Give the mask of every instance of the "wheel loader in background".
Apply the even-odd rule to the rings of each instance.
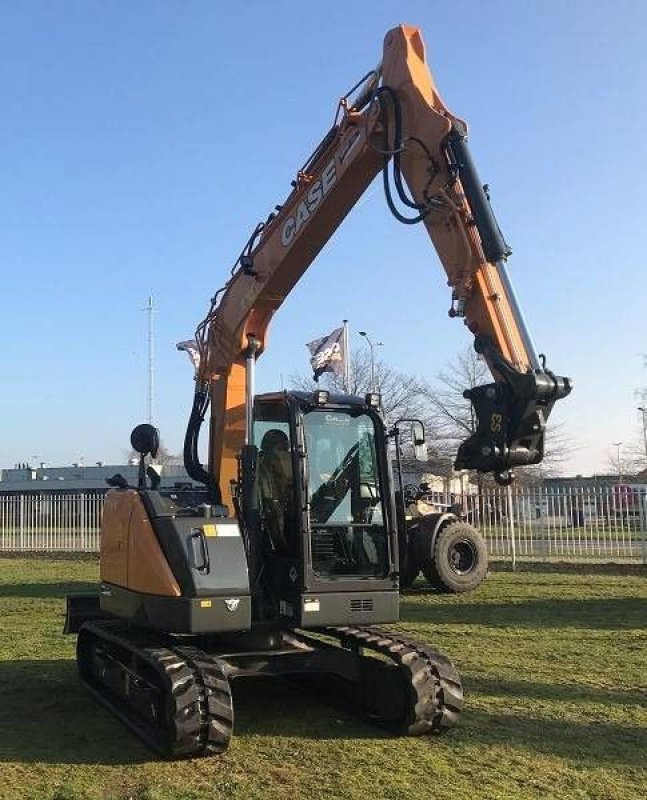
[[[494,382],[470,391],[478,428],[459,448],[456,467],[492,472],[502,484],[511,481],[513,467],[541,461],[546,421],[555,401],[570,393],[570,380],[554,375],[537,356],[506,275],[505,262],[509,253],[467,150],[466,125],[443,105],[427,65],[420,30],[402,25],[386,34],[382,62],[341,99],[335,124],[297,174],[287,200],[256,227],[195,335],[200,357],[184,455],[189,476],[204,484],[204,502],[184,508],[161,496],[144,460],[156,452],[158,437],[151,425],[136,428],[130,441],[142,457],[137,487],[122,484],[107,494],[101,540],[101,586],[95,598],[69,598],[67,631],[78,632],[77,657],[80,679],[96,697],[153,748],[168,759],[222,753],[228,745],[234,725],[230,681],[249,675],[298,675],[362,710],[370,719],[401,735],[437,734],[456,724],[462,705],[461,681],[449,659],[379,624],[398,622],[399,583],[425,564],[444,580],[434,556],[444,547],[457,554],[456,579],[470,554],[471,528],[449,513],[408,520],[403,485],[393,486],[391,447],[408,434],[418,446],[425,441],[421,424],[411,419],[386,428],[375,392],[362,397],[285,391],[254,396],[255,370],[273,314],[380,169],[388,206],[398,220],[425,226],[453,290],[451,316],[463,318],[493,374]],[[198,456],[198,433],[210,405],[209,464],[203,467]]]

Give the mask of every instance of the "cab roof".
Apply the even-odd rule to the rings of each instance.
[[[273,401],[284,401],[290,398],[304,404],[316,405],[313,395],[317,391],[323,390],[306,391],[296,390],[285,390],[281,392],[264,393],[256,396],[256,402]],[[323,407],[334,407],[367,408],[366,398],[357,395],[329,393],[329,398],[327,403]]]

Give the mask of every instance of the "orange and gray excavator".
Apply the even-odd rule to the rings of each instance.
[[[466,124],[445,108],[426,62],[420,30],[402,25],[386,34],[382,62],[341,98],[333,126],[297,174],[288,198],[255,228],[195,336],[199,356],[194,401],[185,441],[185,464],[190,476],[204,486],[203,501],[186,504],[158,492],[157,475],[145,466],[159,444],[153,426],[137,426],[130,440],[141,456],[138,486],[132,487],[116,476],[106,500],[101,541],[100,592],[93,598],[69,598],[67,631],[78,632],[77,659],[81,680],[96,697],[153,748],[169,759],[214,754],[226,750],[233,730],[232,679],[253,675],[277,675],[300,681],[332,701],[352,705],[378,724],[405,736],[442,732],[456,724],[464,701],[459,675],[447,657],[382,625],[399,620],[399,586],[422,566],[446,589],[465,591],[481,580],[486,557],[476,531],[450,513],[408,522],[401,476],[395,488],[390,457],[405,437],[422,446],[425,432],[417,419],[386,426],[376,392],[362,397],[315,392],[280,391],[255,396],[255,364],[265,348],[269,322],[304,272],[380,170],[388,207],[400,222],[425,226],[447,276],[452,295],[450,316],[463,318],[492,373],[494,382],[468,391],[477,421],[475,432],[459,447],[455,467],[492,473],[501,484],[510,483],[515,467],[541,462],[547,421],[555,401],[570,393],[570,380],[553,374],[535,350],[505,271],[509,252],[469,153]],[[198,454],[199,430],[210,406],[209,464],[204,468]]]

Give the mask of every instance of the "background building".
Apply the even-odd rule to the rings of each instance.
[[[5,493],[40,492],[62,492],[95,490],[106,491],[110,488],[106,482],[107,478],[119,473],[132,485],[137,485],[138,465],[134,463],[107,465],[100,463],[92,466],[77,464],[71,466],[49,467],[42,465],[36,468],[27,464],[10,469],[0,470],[0,492]],[[183,465],[171,464],[162,466],[160,489],[192,488],[199,485],[189,477]]]

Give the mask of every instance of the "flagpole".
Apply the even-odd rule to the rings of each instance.
[[[344,318],[343,323],[344,358],[345,361],[344,366],[344,389],[346,393],[350,392],[351,373],[350,372],[350,354],[349,331],[348,320]]]

